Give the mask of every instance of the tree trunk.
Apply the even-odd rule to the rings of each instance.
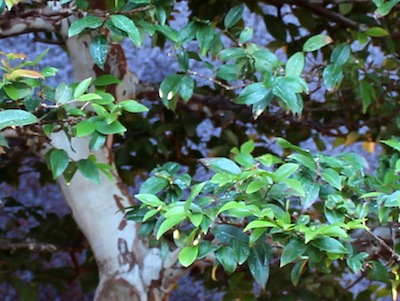
[[[100,185],[95,184],[84,177],[78,171],[68,185],[63,179],[59,181],[65,199],[72,211],[73,217],[88,240],[96,259],[99,270],[99,285],[96,292],[95,301],[130,301],[156,301],[167,300],[177,278],[184,273],[182,268],[177,266],[177,250],[166,260],[162,260],[160,256],[160,250],[156,248],[148,248],[145,241],[138,236],[139,224],[126,221],[121,210],[121,206],[130,206],[133,202],[115,170],[112,181],[102,175]],[[76,79],[81,80],[88,77],[95,77],[105,73],[113,74],[122,80],[122,84],[112,89],[117,101],[133,97],[138,81],[135,75],[127,70],[127,63],[122,49],[119,44],[111,44],[104,72],[96,67],[91,58],[89,50],[90,36],[68,38],[66,44],[73,65]],[[71,142],[63,132],[53,133],[51,138],[53,146],[67,151],[70,157],[75,160],[87,158],[90,153],[87,138],[73,138]],[[98,162],[106,163],[114,166],[114,156],[109,142],[104,148],[94,154]]]

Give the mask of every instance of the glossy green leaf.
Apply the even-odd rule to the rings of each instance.
[[[381,37],[388,36],[389,34],[389,32],[385,29],[381,27],[371,27],[365,32],[368,36],[373,37]]]
[[[311,241],[311,244],[323,251],[325,251],[331,253],[341,254],[345,254],[348,252],[341,242],[334,238],[330,237],[321,237]]]
[[[74,98],[78,98],[80,96],[85,93],[85,92],[89,87],[91,85],[92,79],[93,78],[89,77],[79,83],[76,87],[74,91],[73,96]]]
[[[242,104],[251,105],[256,103],[262,100],[267,97],[270,92],[270,89],[267,89],[264,84],[260,83],[252,83],[244,88],[241,92],[236,102]]]
[[[3,88],[8,97],[13,100],[18,100],[23,99],[31,95],[33,90],[30,86],[24,83],[20,82],[14,82],[11,84],[4,85]]]
[[[36,116],[29,112],[23,110],[15,109],[5,109],[7,110],[0,111],[0,130],[10,126],[23,126],[32,124],[37,122],[38,120]]]
[[[179,252],[178,259],[179,261],[182,266],[187,267],[191,265],[196,259],[199,252],[199,247],[197,246],[188,246],[184,248]]]
[[[186,101],[190,100],[192,97],[194,91],[195,83],[194,79],[191,76],[185,75],[183,76],[182,76],[179,82],[179,93],[183,100]]]
[[[162,235],[173,228],[175,226],[182,222],[186,217],[186,216],[181,215],[179,216],[174,216],[167,218],[161,223],[159,227],[156,235],[156,239],[159,240]]]
[[[205,158],[200,160],[200,162],[206,166],[208,168],[216,172],[227,172],[231,174],[235,174],[236,175],[241,173],[241,169],[240,168],[236,163],[229,159],[225,158]]]
[[[239,6],[232,7],[228,12],[224,19],[224,27],[228,29],[232,27],[237,23],[238,23],[242,16],[244,10],[244,6],[242,5],[237,5]]]
[[[121,82],[122,81],[115,76],[110,74],[106,74],[98,77],[93,81],[93,85],[98,86],[103,86],[115,84],[120,84]]]
[[[248,237],[245,233],[243,233],[242,229],[238,227],[230,225],[217,225],[212,229],[212,233],[219,242],[230,246],[234,253],[235,262],[239,264],[243,264],[248,257],[249,254]]]
[[[282,165],[275,171],[274,176],[275,181],[278,182],[282,181],[288,178],[293,174],[299,169],[299,165],[294,163],[286,163]]]
[[[334,48],[331,55],[330,62],[339,66],[343,66],[349,60],[350,56],[351,48],[350,50],[350,45],[344,43],[339,45]]]
[[[51,151],[49,159],[50,167],[51,170],[53,175],[53,179],[55,179],[61,176],[67,168],[69,163],[69,159],[68,154],[63,150],[55,149]]]
[[[327,45],[333,42],[332,38],[326,35],[320,34],[309,38],[305,43],[303,46],[303,51],[306,52],[312,52],[318,50]]]
[[[227,274],[231,274],[236,270],[237,264],[236,257],[234,252],[232,248],[228,246],[223,246],[215,252],[215,256],[217,260],[223,267]]]
[[[90,43],[90,50],[94,63],[102,69],[104,68],[104,64],[106,63],[107,56],[109,48],[108,42],[106,36],[102,35],[97,35],[92,38],[92,39]]]
[[[252,39],[254,30],[252,28],[248,27],[245,27],[241,32],[239,36],[239,42],[242,44],[244,44],[248,42]]]
[[[97,17],[93,16],[87,16],[73,22],[69,28],[68,31],[68,36],[71,37],[81,33],[84,30],[88,28],[93,29],[99,28],[103,23],[103,20]]]
[[[147,193],[139,193],[141,194],[136,194],[135,197],[136,198],[141,202],[146,205],[153,207],[157,207],[161,206],[161,207],[165,206],[165,203],[163,202],[155,195]]]
[[[169,185],[169,183],[167,179],[160,177],[155,176],[148,178],[140,187],[140,194],[156,194],[165,188]]]
[[[342,185],[340,175],[333,169],[327,168],[329,169],[326,169],[322,172],[321,177],[322,179],[334,187],[339,190],[342,190]]]
[[[252,221],[245,227],[243,231],[245,232],[252,229],[257,228],[278,228],[278,226],[274,223],[269,221],[261,220],[256,220]]]
[[[285,67],[285,72],[286,76],[300,76],[304,68],[305,62],[304,54],[302,52],[298,52],[294,54],[288,59],[288,60]]]
[[[118,134],[123,133],[127,130],[126,129],[119,121],[115,121],[108,125],[106,121],[102,121],[100,122],[96,122],[96,130],[100,133],[105,135],[114,134]]]
[[[257,283],[262,289],[264,289],[268,280],[270,272],[269,261],[269,253],[265,244],[263,243],[258,243],[251,248],[248,260],[248,264],[250,272]]]
[[[111,15],[110,19],[111,19],[113,25],[120,30],[121,30],[127,34],[136,47],[140,47],[142,43],[142,39],[139,31],[135,24],[131,19],[124,15]]]
[[[280,263],[280,267],[282,267],[294,261],[301,256],[302,256],[306,249],[307,248],[305,244],[301,241],[297,239],[291,239],[289,243],[284,247],[281,257]]]
[[[125,111],[133,113],[138,113],[147,112],[148,110],[148,108],[142,104],[134,100],[124,100],[119,103],[119,107],[120,105]]]
[[[341,82],[343,78],[343,74],[342,67],[336,64],[330,64],[324,69],[323,73],[323,77],[324,83],[326,87],[329,91],[332,91],[336,89]]]
[[[95,163],[92,160],[88,159],[82,159],[77,162],[77,164],[78,170],[88,179],[92,181],[97,184],[101,183],[100,182],[100,174],[99,169]]]
[[[65,83],[62,83],[58,85],[55,91],[55,100],[57,104],[64,104],[73,99],[73,90],[69,84]]]
[[[96,127],[95,126],[92,122],[84,120],[78,123],[75,128],[76,133],[76,137],[82,137],[87,136],[93,133],[94,132]]]
[[[300,277],[306,265],[307,261],[308,260],[301,260],[296,263],[291,272],[291,280],[294,286],[297,286],[300,280]]]
[[[301,99],[299,99],[294,90],[285,80],[279,80],[274,86],[272,90],[273,94],[281,99],[292,112],[297,113],[301,113],[303,106]]]
[[[227,81],[236,80],[238,79],[240,75],[238,67],[238,65],[234,64],[225,64],[218,67],[216,75],[217,75],[217,77]]]

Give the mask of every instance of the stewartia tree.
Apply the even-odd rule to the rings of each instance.
[[[399,254],[398,250],[400,143],[393,135],[398,134],[398,54],[399,50],[397,1],[269,1],[190,1],[190,19],[178,28],[171,25],[174,1],[1,1],[0,38],[32,33],[42,40],[63,44],[71,58],[77,82],[50,86],[47,79],[58,75],[55,67],[39,68],[38,64],[46,53],[31,61],[23,54],[1,51],[0,122],[1,182],[18,183],[18,172],[28,165],[40,172],[42,183],[57,181],[75,220],[88,242],[96,260],[99,276],[94,300],[167,300],[179,277],[189,269],[205,272],[205,281],[226,291],[225,300],[262,300],[268,297],[280,300],[363,300],[388,295],[397,300]],[[83,247],[81,242],[76,250],[66,241],[75,235],[49,236],[49,224],[58,218],[10,198],[4,198],[5,209],[10,216],[35,219],[39,225],[32,229],[20,230],[11,217],[2,231],[2,269],[23,300],[33,300],[40,283],[61,283],[43,276],[48,271],[32,264],[32,254],[22,259],[31,250],[47,259],[46,253],[67,251],[74,254]],[[155,47],[168,46],[179,67],[176,73],[172,71],[156,86],[144,84],[129,69],[121,42],[129,39],[132,47],[140,47],[150,37]],[[365,150],[373,153],[378,142],[385,148],[379,168],[372,172],[365,158],[357,153],[325,154],[294,145],[307,140],[324,151],[328,135],[334,137],[333,146],[349,145],[359,140]],[[244,16],[250,13],[266,27],[270,35],[270,42],[260,42],[260,27],[252,28]],[[63,276],[67,279],[81,279],[83,287],[94,284],[73,254],[78,272]],[[364,278],[379,282],[354,295],[351,288]],[[146,178],[136,193],[132,195],[126,185],[133,186],[138,175]],[[214,133],[209,137],[200,132],[204,121]],[[20,275],[29,270],[30,283]],[[350,285],[342,279],[354,273]],[[67,232],[74,226],[66,222]]]

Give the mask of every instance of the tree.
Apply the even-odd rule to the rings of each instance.
[[[72,60],[77,83],[49,87],[45,80],[58,72],[52,67],[37,70],[38,60],[27,62],[22,54],[3,53],[0,122],[3,170],[8,172],[29,163],[26,156],[38,156],[32,167],[40,171],[43,181],[57,180],[75,220],[91,247],[99,269],[99,282],[94,300],[167,300],[176,280],[190,266],[211,272],[209,278],[227,286],[227,298],[255,298],[252,285],[238,287],[238,282],[252,277],[260,287],[259,298],[272,297],[310,300],[354,298],[338,279],[350,271],[391,286],[393,299],[397,299],[398,271],[398,180],[400,143],[393,135],[398,134],[396,84],[398,80],[398,1],[244,1],[190,1],[191,16],[188,23],[180,29],[171,27],[173,1],[140,0],[118,1],[2,1],[3,11],[0,20],[0,38],[32,32],[41,39],[64,44]],[[181,70],[170,74],[156,87],[142,83],[128,70],[121,40],[127,38],[138,48],[149,35],[156,46],[170,45]],[[373,152],[377,143],[382,143],[387,153],[375,174],[367,174],[368,163],[359,155],[350,152],[332,156],[310,152],[296,145],[311,138],[321,150],[325,147],[325,136],[335,137],[334,146],[361,141],[367,151]],[[14,250],[48,251],[55,246],[43,244],[45,236],[37,236],[41,241],[14,241],[12,237],[4,238],[5,264]],[[243,13],[254,12],[275,39],[264,46],[254,38],[255,31],[246,25]],[[206,118],[219,132],[205,144],[196,129]],[[147,177],[133,199],[125,185],[133,183],[137,174]],[[201,179],[192,176],[201,169],[199,162],[214,173]],[[371,287],[355,299],[371,298],[379,288]],[[146,108],[138,99],[156,100]],[[36,219],[43,222],[43,217],[24,209]],[[3,176],[1,181],[12,182],[15,178]],[[222,275],[232,275],[225,283]],[[5,206],[16,206],[10,199]],[[27,294],[25,285],[20,294]]]

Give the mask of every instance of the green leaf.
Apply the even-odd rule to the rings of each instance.
[[[334,91],[343,79],[343,73],[342,68],[340,65],[334,64],[330,64],[324,69],[323,73],[323,77],[324,83],[328,91]]]
[[[216,74],[217,77],[228,81],[235,80],[237,80],[238,79],[240,75],[240,71],[237,64],[225,64],[218,67]]]
[[[300,76],[304,68],[305,60],[304,55],[302,52],[298,52],[294,54],[288,59],[288,60],[285,67],[285,72],[286,76]]]
[[[245,232],[252,229],[259,228],[269,228],[267,227],[276,228],[280,228],[274,223],[269,221],[259,220],[256,220],[252,221],[245,227],[243,231]]]
[[[119,29],[126,33],[134,44],[135,46],[140,47],[142,43],[142,41],[140,33],[134,22],[129,18],[124,15],[112,15],[110,18],[114,26]]]
[[[100,182],[100,175],[99,170],[97,166],[94,162],[89,159],[82,159],[77,162],[77,164],[78,170],[88,179],[92,181],[97,184],[101,183]]]
[[[303,211],[305,211],[311,207],[318,199],[319,195],[320,187],[319,185],[313,182],[309,181],[304,181],[303,183],[303,187],[305,191],[307,191],[306,195],[302,200]]]
[[[211,230],[216,239],[220,242],[231,247],[234,254],[235,263],[243,264],[249,255],[249,243],[248,236],[243,232],[241,228],[235,226],[229,225],[217,225]]]
[[[224,19],[224,26],[227,30],[228,29],[232,27],[237,23],[238,23],[242,16],[244,10],[244,6],[242,5],[237,5],[239,6],[232,7],[228,12]]]
[[[147,112],[148,110],[148,108],[134,100],[127,100],[120,102],[118,105],[122,107],[122,109],[128,112],[134,113],[138,113]]]
[[[164,207],[165,205],[165,203],[163,202],[155,195],[147,193],[139,193],[141,194],[136,194],[135,197],[136,198],[141,202],[146,205],[153,207],[160,207],[158,206]]]
[[[196,38],[198,42],[201,52],[202,55],[205,55],[208,50],[210,49],[212,41],[213,41],[215,32],[214,33],[214,28],[208,25],[202,25],[197,29],[196,34]]]
[[[235,271],[237,266],[236,257],[234,252],[232,248],[228,246],[223,246],[215,252],[215,256],[218,261],[223,267],[227,274],[231,274]]]
[[[286,163],[282,165],[275,171],[274,176],[274,180],[277,182],[279,182],[284,180],[288,178],[298,170],[299,166],[298,164],[292,163]]]
[[[89,87],[91,84],[92,79],[93,78],[89,77],[79,83],[76,87],[74,91],[73,96],[75,99],[82,95]]]
[[[101,149],[104,145],[106,141],[106,136],[101,134],[97,132],[94,132],[91,137],[89,144],[90,149],[94,151],[97,151]]]
[[[240,104],[242,104],[251,105],[257,103],[267,97],[270,92],[270,89],[267,89],[264,84],[260,83],[252,83],[244,88],[241,92],[236,102]]]
[[[362,101],[363,108],[363,112],[364,114],[366,113],[369,106],[369,105],[373,102],[371,101],[376,99],[376,91],[369,81],[367,79],[363,79],[359,81],[360,96]]]
[[[57,104],[64,104],[73,99],[73,90],[69,84],[65,83],[62,83],[58,85],[55,91],[55,100]]]
[[[389,33],[386,29],[379,27],[371,27],[365,32],[368,36],[373,37],[381,37],[388,36],[389,34]]]
[[[85,28],[95,29],[99,27],[103,24],[103,20],[97,17],[93,16],[87,16],[82,18],[81,18],[72,23],[68,30],[68,36],[71,37],[76,35],[82,32]]]
[[[69,158],[67,153],[63,150],[53,149],[55,150],[52,150],[49,158],[50,166],[53,175],[53,179],[55,179],[61,176],[67,168],[69,163]]]
[[[205,158],[200,160],[200,162],[208,168],[216,172],[228,172],[228,173],[237,175],[241,173],[241,169],[240,168],[236,163],[229,159],[225,158]]]
[[[24,83],[18,82],[14,82],[14,83],[3,86],[3,88],[9,98],[13,100],[18,100],[23,99],[31,95],[33,90],[30,86]]]
[[[368,270],[367,277],[369,280],[378,281],[385,283],[389,282],[389,273],[387,269],[382,263],[377,260],[376,260],[369,262],[369,266]]]
[[[82,137],[87,136],[93,133],[94,132],[96,127],[95,126],[92,122],[85,120],[83,120],[78,123],[75,128],[76,133],[76,137]]]
[[[5,109],[7,110],[0,111],[0,130],[10,126],[20,126],[29,125],[37,122],[38,121],[37,117],[29,112],[23,110],[13,109]]]
[[[236,47],[238,48],[227,48],[222,50],[219,54],[219,56],[221,60],[226,62],[230,60],[246,57],[246,53],[244,49],[240,47]]]
[[[183,100],[186,101],[190,100],[192,97],[195,85],[195,81],[194,80],[191,76],[185,75],[183,76],[182,76],[179,82],[179,93]]]
[[[162,235],[184,220],[187,217],[183,215],[179,215],[181,216],[173,216],[165,219],[160,225],[156,235],[156,239],[159,240]]]
[[[306,52],[312,52],[317,50],[333,42],[332,38],[326,35],[320,34],[321,35],[316,35],[308,39],[303,46],[303,51]]]
[[[42,69],[40,73],[45,77],[49,77],[54,76],[57,74],[58,70],[57,68],[51,67],[46,67]]]
[[[291,280],[294,286],[297,286],[299,282],[301,274],[304,269],[305,265],[306,267],[307,260],[301,260],[296,263],[291,272]]]
[[[329,168],[322,171],[321,178],[328,183],[334,187],[339,190],[342,190],[342,187],[340,175],[333,169]]]
[[[360,253],[355,256],[348,257],[346,260],[346,262],[349,267],[352,271],[354,273],[359,273],[361,270],[363,266],[365,259],[367,259],[369,255],[368,253],[363,252],[361,253]]]
[[[254,30],[252,28],[248,27],[245,27],[241,32],[239,36],[239,42],[242,44],[244,44],[248,42],[252,39]]]
[[[311,244],[323,251],[329,252],[330,253],[341,254],[345,254],[348,252],[347,250],[340,241],[331,237],[321,237],[311,241]]]
[[[262,289],[264,289],[268,280],[270,272],[269,260],[269,256],[268,252],[267,247],[264,243],[258,243],[251,248],[248,260],[248,264],[250,272],[257,283]]]
[[[99,95],[95,93],[86,93],[88,94],[84,94],[76,98],[77,101],[88,102],[86,101],[98,100],[103,98]]]
[[[115,121],[109,124],[104,120],[103,121],[97,122],[96,123],[96,130],[100,133],[105,135],[116,134],[124,133],[126,130],[126,129],[119,121]]]
[[[300,114],[302,110],[303,106],[302,100],[297,97],[295,90],[286,82],[288,81],[283,78],[279,78],[274,86],[272,90],[273,94],[281,99],[292,112]]]
[[[379,6],[375,12],[375,16],[378,18],[384,17],[385,16],[390,13],[390,12],[400,1],[400,0],[393,0],[389,1],[384,3],[385,4],[379,5]]]
[[[246,188],[245,194],[251,194],[260,190],[260,189],[268,187],[268,183],[264,182],[266,181],[256,180],[254,180],[249,183],[249,184]]]
[[[147,179],[140,187],[140,194],[156,194],[165,188],[169,185],[169,183],[167,179],[156,176]]]
[[[349,59],[351,50],[349,45],[343,43],[334,48],[331,55],[330,62],[339,66],[343,66]]]
[[[182,266],[187,267],[191,265],[196,259],[199,252],[199,247],[197,246],[186,246],[188,247],[184,247],[179,253],[178,257],[179,261]]]
[[[98,86],[105,86],[115,84],[120,84],[121,82],[122,81],[115,76],[110,74],[106,74],[98,77],[93,81],[93,85]]]
[[[280,267],[282,267],[292,262],[299,257],[303,255],[303,254],[307,248],[305,244],[301,241],[297,239],[291,239],[289,243],[284,247],[281,257],[280,263]]]
[[[92,38],[92,39],[90,43],[90,50],[94,63],[102,69],[104,68],[104,64],[106,63],[107,56],[109,48],[108,42],[106,36],[102,35],[97,35]]]

